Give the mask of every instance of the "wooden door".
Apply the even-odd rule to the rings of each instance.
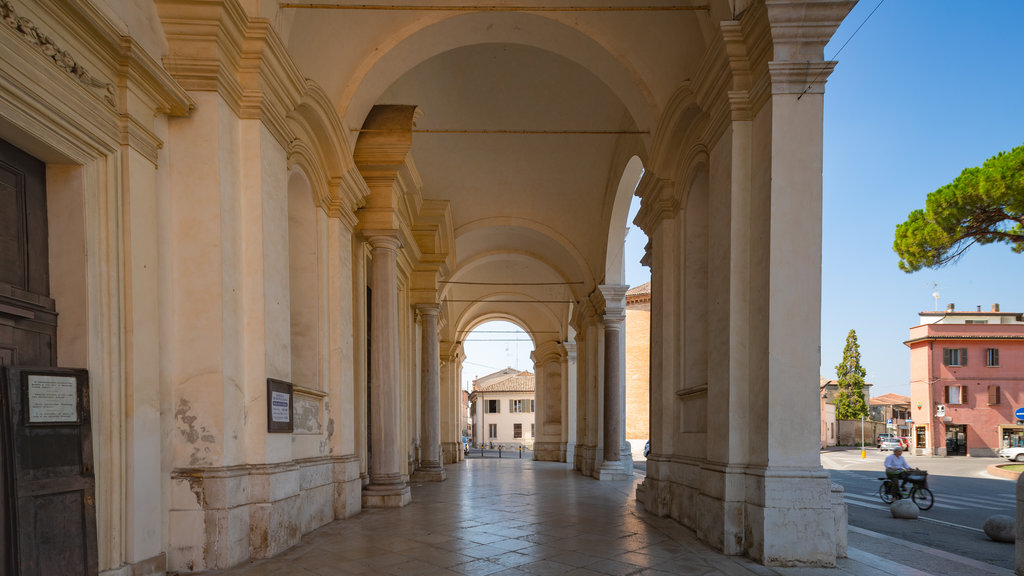
[[[56,303],[50,298],[45,163],[0,139],[0,570],[6,575],[37,576],[89,575],[97,573],[94,486],[88,403],[88,384],[86,371],[56,369]],[[74,421],[59,418],[60,401],[67,401],[73,387],[76,405]],[[56,383],[57,405],[48,406],[44,387],[46,378]],[[34,386],[35,422],[26,396],[31,378]]]
[[[13,482],[13,502],[17,563],[19,576],[95,576],[98,571],[93,464],[90,421],[88,373],[84,370],[43,367],[39,368],[14,367],[4,369],[7,375],[4,390],[5,415],[8,426],[9,479]]]

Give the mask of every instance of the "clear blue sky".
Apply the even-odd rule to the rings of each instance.
[[[1003,311],[1024,312],[1024,255],[1014,254],[1006,245],[974,246],[956,264],[940,269],[907,274],[899,270],[892,246],[894,229],[914,208],[923,208],[926,195],[955,178],[964,168],[979,165],[994,154],[1024,144],[1024,42],[1021,35],[1024,2],[1014,0],[963,2],[948,0],[886,0],[835,59],[839,62],[826,87],[824,126],[821,376],[834,378],[849,329],[856,330],[868,382],[873,383],[872,396],[893,392],[909,395],[909,354],[902,343],[918,320],[917,312],[935,309],[932,282],[937,283],[941,307],[954,302],[958,309],[987,309],[998,301]],[[831,58],[878,4],[878,0],[861,0],[826,47],[825,58]]]
[[[939,306],[954,302],[958,309],[988,308],[998,301],[1003,311],[1024,311],[1024,255],[1013,254],[1005,244],[971,248],[959,262],[942,269],[907,274],[900,271],[892,248],[894,228],[915,208],[922,208],[927,194],[955,178],[964,168],[978,165],[993,155],[1024,143],[1024,43],[1020,32],[1024,17],[1024,0],[986,0],[978,3],[947,0],[886,0],[864,24],[879,0],[861,0],[825,48],[825,56],[840,62],[826,84],[824,122],[822,310],[820,375],[833,379],[850,328],[856,330],[873,397],[890,392],[909,395],[909,350],[902,344],[921,311],[935,309],[933,282],[938,284]],[[532,370],[529,344],[506,342],[484,345],[468,343],[464,382],[508,366]],[[646,239],[642,231],[632,225],[627,240],[626,283],[636,286],[649,280],[649,270],[639,265]],[[509,338],[513,335],[489,335],[494,338]],[[639,205],[635,201],[630,221]]]

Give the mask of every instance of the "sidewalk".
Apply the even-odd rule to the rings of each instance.
[[[412,484],[413,503],[401,509],[370,509],[348,520],[333,522],[305,536],[300,544],[274,558],[250,563],[228,570],[207,573],[235,576],[291,575],[301,576],[374,575],[622,576],[627,575],[778,576],[960,576],[968,574],[1012,576],[1012,572],[925,547],[897,542],[886,536],[851,528],[849,558],[841,559],[837,568],[775,568],[762,566],[742,557],[724,556],[698,540],[691,531],[671,519],[651,515],[635,503],[634,491],[639,478],[631,482],[601,482],[581,476],[563,464],[513,459],[477,459],[446,467],[447,482]]]

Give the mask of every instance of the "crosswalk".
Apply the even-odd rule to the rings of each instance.
[[[935,502],[933,508],[939,510],[966,510],[970,509],[983,510],[1008,514],[1015,514],[1015,496],[1011,494],[999,495],[976,495],[966,496],[937,493],[933,491]],[[845,493],[846,504],[887,510],[889,507],[881,502],[876,489],[874,492],[868,493],[849,491]]]

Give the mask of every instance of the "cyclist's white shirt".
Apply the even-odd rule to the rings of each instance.
[[[910,469],[910,467],[902,455],[890,454],[884,459],[884,465],[886,469],[900,470],[903,469]]]

